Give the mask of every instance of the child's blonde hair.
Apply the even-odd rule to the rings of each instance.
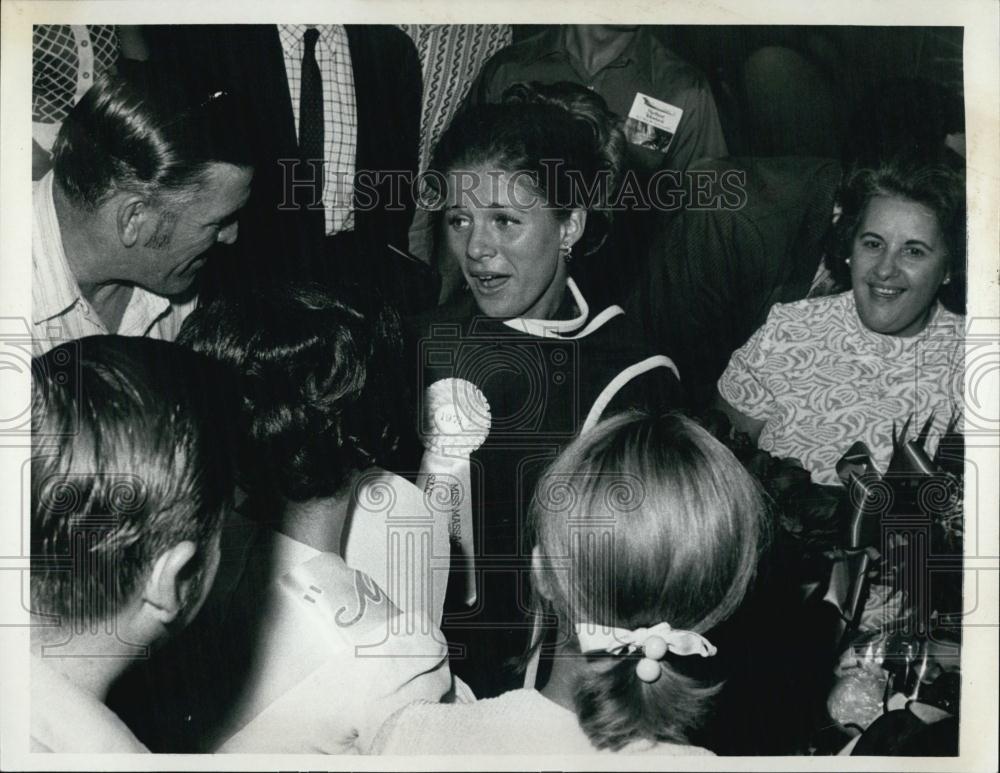
[[[667,622],[674,628],[706,633],[731,615],[741,602],[754,575],[767,530],[767,508],[762,491],[733,455],[704,429],[684,417],[670,414],[657,418],[631,412],[604,421],[570,445],[540,480],[532,506],[532,523],[541,560],[535,579],[548,608],[561,621],[560,631],[573,631],[572,625],[584,622],[632,630]],[[588,656],[589,665],[576,688],[576,706],[581,725],[596,747],[617,749],[635,740],[690,743],[689,733],[702,725],[722,682],[709,677],[703,658],[667,656],[661,661],[662,673],[654,683],[643,682],[635,672],[642,651],[624,655]]]

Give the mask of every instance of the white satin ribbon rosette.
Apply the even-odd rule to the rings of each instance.
[[[682,656],[698,655],[708,658],[717,654],[717,648],[697,632],[672,628],[668,623],[663,622],[649,628],[630,630],[584,623],[574,625],[582,654],[604,652],[615,655],[642,650],[644,657],[635,668],[642,681],[653,682],[659,678],[661,672],[659,662],[668,652]]]
[[[491,427],[490,406],[484,394],[472,383],[464,379],[448,378],[437,381],[425,390],[422,414],[421,436],[425,449],[417,482],[432,512],[448,517],[448,534],[459,546],[463,557],[466,582],[464,601],[471,606],[477,599],[475,572],[471,483],[471,454],[485,442]]]

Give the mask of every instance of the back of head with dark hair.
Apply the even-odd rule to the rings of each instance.
[[[62,344],[32,361],[32,449],[31,600],[35,614],[62,616],[62,623],[91,623],[111,617],[132,598],[161,552],[187,539],[206,549],[215,538],[234,491],[234,473],[228,429],[232,422],[225,401],[226,373],[211,361],[171,343],[143,338],[96,336]]]
[[[405,381],[401,376],[402,340],[398,315],[380,300],[344,287],[335,291],[311,284],[290,284],[238,297],[223,297],[195,311],[185,323],[178,341],[231,366],[238,376],[241,409],[240,478],[250,493],[267,498],[278,496],[295,501],[337,495],[355,472],[376,463],[396,446]]]
[[[537,183],[536,190],[558,218],[565,219],[573,208],[584,208],[590,213],[585,234],[580,243],[582,254],[589,254],[596,250],[606,238],[611,219],[609,204],[619,186],[625,143],[624,136],[600,96],[577,84],[563,83],[549,84],[514,84],[503,94],[503,103],[477,106],[457,116],[438,141],[431,160],[429,183],[438,185],[450,171],[483,169],[509,174],[526,174]]]
[[[842,289],[850,288],[850,273],[846,261],[851,255],[855,235],[862,221],[868,203],[875,196],[891,196],[906,199],[926,206],[936,217],[947,248],[951,281],[939,289],[939,298],[951,311],[964,314],[966,298],[966,263],[967,217],[964,162],[948,148],[905,147],[874,160],[859,159],[846,173],[837,197],[842,212],[830,233],[830,241],[826,254],[826,266]]]
[[[134,191],[152,199],[163,196],[180,195],[199,185],[213,162],[252,167],[252,151],[232,123],[236,114],[231,95],[221,92],[190,93],[173,79],[152,69],[140,68],[127,74],[103,73],[69,114],[59,133],[52,153],[55,179],[77,207],[94,209],[116,190]]]
[[[656,419],[639,414],[627,414],[606,420],[571,444],[540,481],[532,508],[532,523],[541,555],[545,594],[564,631],[579,623],[633,630],[665,622],[674,628],[706,634],[735,611],[747,591],[768,532],[767,507],[759,487],[728,450],[691,420],[671,414]],[[661,676],[653,683],[644,682],[635,672],[642,651],[631,654],[588,656],[576,689],[576,708],[581,725],[596,748],[618,749],[637,740],[689,743],[691,734],[704,723],[721,682],[713,676],[713,659],[667,655],[661,662]]]

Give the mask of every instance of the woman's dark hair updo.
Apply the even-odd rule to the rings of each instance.
[[[241,410],[239,479],[248,492],[266,499],[277,495],[294,502],[339,494],[355,472],[378,462],[395,448],[402,423],[402,337],[398,314],[372,295],[345,286],[332,290],[310,283],[293,283],[239,296],[220,298],[190,314],[177,341],[230,366],[238,376]]]
[[[549,85],[519,83],[508,88],[502,96],[502,103],[477,106],[457,116],[436,145],[427,180],[436,197],[447,193],[439,188],[451,171],[485,169],[507,174],[526,174],[535,184],[535,189],[560,221],[568,218],[572,209],[588,210],[587,228],[578,246],[582,254],[590,254],[600,247],[609,232],[612,215],[609,206],[619,187],[625,140],[616,119],[600,96],[577,84],[559,83]]]

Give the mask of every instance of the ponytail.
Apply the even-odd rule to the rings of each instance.
[[[617,751],[631,742],[642,741],[691,744],[691,733],[704,725],[713,707],[714,699],[722,688],[722,681],[705,674],[690,674],[692,670],[708,670],[702,662],[679,663],[680,658],[666,658],[660,662],[661,674],[655,682],[646,682],[638,676],[636,669],[643,656],[638,653],[592,658],[577,682],[574,697],[576,710],[581,727],[596,748]]]
[[[539,483],[531,513],[541,560],[536,578],[564,637],[584,622],[606,630],[599,637],[580,631],[565,643],[584,648],[574,701],[581,727],[597,748],[617,750],[635,741],[691,743],[691,735],[704,725],[722,685],[714,648],[702,636],[730,617],[745,597],[768,533],[767,508],[761,489],[726,448],[688,418],[670,414],[657,418],[634,413],[605,420],[570,444]],[[653,638],[662,634],[670,646],[651,648]],[[608,652],[603,650],[609,629],[614,629]]]

